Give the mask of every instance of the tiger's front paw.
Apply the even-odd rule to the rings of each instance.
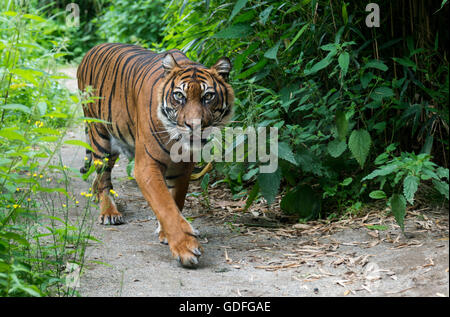
[[[199,263],[199,258],[202,254],[203,249],[197,240],[196,236],[191,233],[182,233],[182,236],[177,239],[170,241],[169,239],[169,244],[171,251],[174,256],[183,267],[190,268],[196,268]]]

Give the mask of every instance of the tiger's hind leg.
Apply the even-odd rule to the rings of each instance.
[[[89,138],[91,142],[91,146],[95,151],[91,153],[95,163],[97,174],[92,187],[94,193],[95,193],[100,206],[100,210],[99,223],[107,225],[118,225],[124,223],[123,216],[118,210],[114,200],[114,193],[111,178],[111,173],[115,163],[119,155],[115,153],[111,155],[111,146],[109,134],[103,126],[94,123],[90,125],[89,134]]]

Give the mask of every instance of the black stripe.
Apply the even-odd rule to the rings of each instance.
[[[163,167],[165,169],[167,169],[167,165],[164,163],[158,160],[151,155],[147,149],[147,145],[144,145],[145,150],[148,156]]]
[[[180,175],[175,175],[165,176],[165,179],[168,180],[173,180],[178,178],[184,175],[185,174],[178,174]]]

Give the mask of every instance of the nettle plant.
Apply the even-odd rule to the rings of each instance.
[[[401,152],[400,156],[395,156],[393,153],[396,148],[396,144],[392,144],[387,147],[386,151],[377,157],[374,163],[379,167],[362,179],[362,181],[373,180],[379,183],[379,189],[373,191],[368,195],[374,199],[386,199],[397,222],[404,232],[404,220],[406,213],[407,204],[413,205],[419,186],[422,181],[431,181],[435,189],[448,200],[449,198],[449,169],[440,167],[431,161],[431,156],[426,153],[417,154]]]

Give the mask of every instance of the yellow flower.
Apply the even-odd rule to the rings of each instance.
[[[110,189],[110,192],[111,194],[116,196],[117,198],[118,196],[118,194],[112,189]]]
[[[19,192],[20,190],[20,188],[16,188],[16,191]]]
[[[81,192],[80,195],[83,196],[87,194],[85,192]]]
[[[30,202],[31,200],[31,198],[28,198],[27,201]]]
[[[100,166],[103,165],[103,162],[99,160],[95,160],[94,163],[95,166],[100,165]]]
[[[76,204],[80,204],[79,203],[78,199],[77,201],[75,201]]]
[[[68,206],[66,204],[62,204],[62,205],[64,208]]]
[[[36,177],[38,175],[35,173],[34,172],[33,177]]]
[[[104,158],[104,161],[107,162],[110,160],[108,158]]]
[[[21,207],[21,205],[15,204],[13,206],[14,209]]]
[[[43,178],[43,175],[41,174],[38,176],[41,178]]]
[[[86,197],[92,197],[92,193],[89,193],[84,196]]]
[[[86,157],[84,157],[84,160],[88,160],[88,158]]]

